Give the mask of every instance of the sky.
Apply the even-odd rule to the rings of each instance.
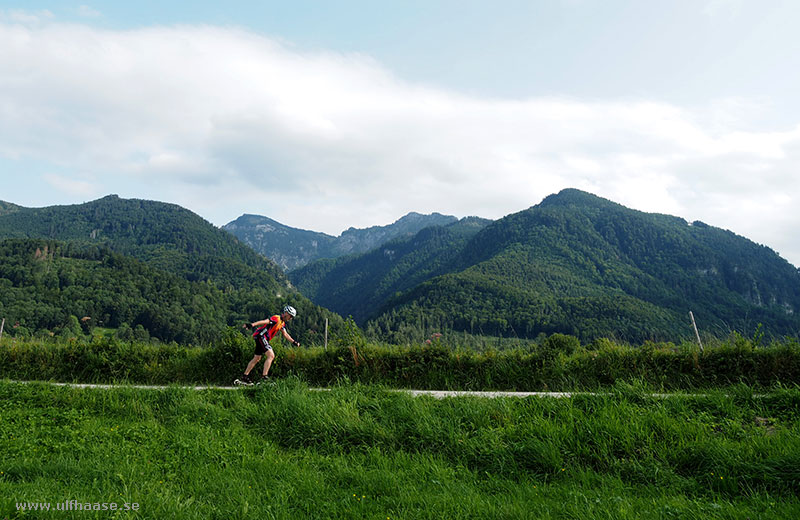
[[[84,203],[109,194],[181,204],[219,227],[246,213],[267,216],[289,226],[338,235],[347,228],[389,224],[411,211],[496,219],[526,209],[564,188],[582,189],[634,209],[669,214],[727,229],[771,248],[794,265],[800,267],[800,213],[796,206],[800,188],[800,2],[775,0],[676,0],[661,2],[606,0],[498,0],[180,1],[0,1],[0,200],[28,207]]]

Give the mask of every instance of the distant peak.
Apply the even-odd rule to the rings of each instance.
[[[8,202],[0,200],[0,215],[15,212],[23,208],[15,204]]]
[[[252,214],[244,214],[239,217],[232,222],[258,221],[268,221],[272,223],[281,224],[268,217],[262,215]]]
[[[552,194],[544,198],[540,204],[540,206],[574,205],[576,204],[585,205],[616,204],[611,201],[585,191],[573,188],[566,188],[556,194]]]
[[[449,219],[458,220],[454,217],[443,215],[437,212],[429,214],[424,214],[416,212],[410,212],[399,219],[394,223],[401,223],[409,221],[414,221],[419,220],[424,218],[433,219]]]

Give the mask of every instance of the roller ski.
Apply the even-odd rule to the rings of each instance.
[[[243,375],[233,381],[234,386],[270,386],[274,384],[273,380],[267,376],[263,376],[258,380],[254,382],[248,375]]]
[[[254,383],[248,375],[243,375],[233,381],[234,386],[252,386],[255,384]]]

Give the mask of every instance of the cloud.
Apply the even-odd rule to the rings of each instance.
[[[95,197],[99,195],[96,184],[90,181],[73,178],[50,173],[43,176],[44,179],[51,188],[75,197],[85,198]]]
[[[99,11],[87,5],[83,4],[78,7],[76,11],[79,16],[86,18],[98,18],[102,17],[102,13]]]
[[[800,224],[789,207],[800,189],[793,170],[800,150],[800,128],[758,130],[747,123],[761,103],[727,97],[699,111],[651,100],[590,101],[561,97],[510,99],[478,97],[402,79],[368,56],[361,54],[298,50],[291,45],[235,27],[180,26],[114,31],[7,13],[0,18],[0,151],[4,158],[36,159],[58,165],[59,176],[47,180],[82,196],[91,191],[166,200],[187,206],[220,226],[244,212],[264,214],[293,226],[335,233],[348,227],[388,223],[411,210],[498,218],[538,203],[543,197],[566,187],[582,188],[637,209],[674,214],[728,228],[770,246],[800,263],[800,244],[787,233]],[[81,173],[69,189],[68,170]],[[90,186],[79,179],[82,173],[95,179]],[[137,186],[127,192],[118,186]]]
[[[741,13],[743,6],[743,0],[708,0],[705,5],[702,11],[706,16],[713,18],[725,17],[726,18],[734,18]]]
[[[0,23],[17,23],[21,24],[34,25],[51,21],[55,18],[53,14],[50,10],[35,10],[35,11],[19,9],[8,9],[6,10],[0,9]]]

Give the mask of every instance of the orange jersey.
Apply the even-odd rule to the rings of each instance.
[[[271,341],[277,333],[285,327],[286,323],[281,319],[280,315],[274,315],[269,318],[269,323],[260,327],[253,333],[253,337],[260,335],[266,335],[267,341]]]

